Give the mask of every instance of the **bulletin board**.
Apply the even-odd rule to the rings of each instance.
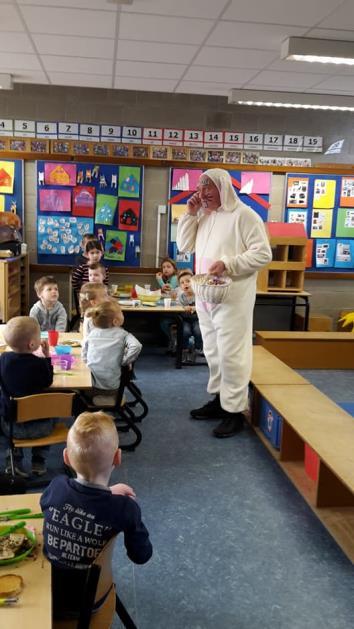
[[[94,233],[102,244],[104,249],[104,263],[109,266],[140,266],[143,193],[143,178],[144,170],[142,166],[71,162],[37,161],[37,249],[38,263],[74,265],[79,254],[82,236],[86,233]]]
[[[290,222],[303,223],[308,237],[307,268],[312,271],[334,271],[353,272],[354,266],[354,176],[346,175],[321,175],[295,174],[291,173],[286,175],[285,221]]]
[[[169,210],[168,233],[169,255],[177,261],[177,266],[181,268],[186,267],[193,267],[193,255],[179,253],[176,243],[177,228],[179,217],[185,212],[188,199],[195,191],[200,177],[204,170],[200,169],[177,168],[170,168],[169,191]],[[265,222],[268,220],[268,212],[270,207],[269,198],[271,187],[271,172],[260,172],[233,170],[229,170],[233,185],[236,192],[241,201],[252,208]]]
[[[23,160],[9,160],[0,158],[0,212],[12,212],[16,214],[20,217],[22,226],[24,224],[23,175]]]

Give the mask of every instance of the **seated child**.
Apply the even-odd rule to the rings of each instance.
[[[83,318],[82,331],[83,338],[85,341],[90,331],[94,328],[91,318],[85,315],[87,309],[109,300],[108,289],[103,283],[97,282],[88,282],[83,284],[79,295],[80,311]]]
[[[142,521],[140,508],[134,498],[136,493],[128,486],[123,484],[109,485],[109,480],[113,469],[121,464],[121,451],[119,447],[117,430],[111,417],[103,412],[85,413],[79,415],[69,431],[67,441],[67,447],[64,451],[64,462],[76,471],[77,478],[70,478],[64,475],[56,477],[46,489],[42,495],[40,503],[44,516],[44,553],[52,564],[52,582],[54,617],[64,617],[77,611],[80,603],[80,586],[86,578],[86,567],[91,564],[111,538],[122,532],[124,536],[124,543],[129,559],[137,564],[145,564],[152,557],[152,547],[147,530]]]
[[[86,245],[89,240],[94,240],[99,239],[92,233],[88,233],[83,235],[80,245],[81,249],[81,253],[79,254],[75,260],[75,266],[80,266],[78,265],[83,264],[87,263],[87,257],[85,249],[86,249]]]
[[[59,297],[58,284],[53,276],[43,276],[34,283],[34,288],[39,299],[32,307],[29,314],[38,321],[41,331],[56,330],[64,332],[67,326],[67,314],[65,308],[58,300]]]
[[[168,257],[165,257],[161,263],[161,269],[156,275],[157,282],[163,294],[169,295],[171,291],[175,291],[178,286],[177,271],[177,267],[175,261]]]
[[[179,272],[178,277],[179,285],[180,289],[178,297],[179,303],[185,308],[185,313],[183,316],[183,358],[188,360],[194,357],[190,355],[189,348],[190,337],[194,336],[194,346],[196,351],[202,351],[202,338],[199,325],[198,317],[195,308],[195,296],[192,288],[191,279],[194,273],[189,269],[184,269]]]
[[[105,278],[106,280],[106,270],[103,264],[99,262],[95,263],[92,263],[88,264],[88,280],[89,282],[102,283],[103,285]]]
[[[1,426],[5,435],[9,436],[9,425],[6,418],[10,410],[10,397],[20,397],[40,393],[51,385],[53,380],[53,369],[50,358],[48,341],[40,339],[40,328],[38,323],[34,318],[25,316],[13,317],[6,325],[3,334],[5,341],[12,350],[0,354],[0,379],[1,395],[0,402]],[[16,439],[37,438],[48,436],[52,432],[53,426],[53,419],[45,419],[38,421],[31,421],[13,425],[13,435]],[[46,473],[45,459],[49,446],[32,448],[32,473],[38,475],[42,475]],[[15,452],[15,474],[24,477],[29,477],[23,466],[23,450],[19,447]],[[41,358],[32,354],[41,346],[45,357]],[[11,473],[10,459],[8,455],[6,463],[6,473]]]
[[[142,348],[140,342],[131,334],[122,328],[124,318],[120,306],[114,298],[110,299],[86,311],[86,315],[92,319],[93,327],[85,340],[82,352],[83,359],[91,370],[95,396],[93,400],[94,404],[111,403],[111,400],[99,401],[100,395],[108,391],[118,391],[120,384],[122,366],[131,365],[137,358]]]
[[[72,275],[72,286],[74,290],[78,293],[80,291],[82,284],[83,284],[89,281],[89,269],[87,265],[100,262],[103,255],[103,248],[101,243],[97,240],[89,240],[86,244],[85,252],[87,259],[87,261],[81,264],[73,270]],[[108,285],[108,270],[106,267],[106,276],[103,282]]]

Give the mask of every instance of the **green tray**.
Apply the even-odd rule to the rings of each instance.
[[[34,531],[30,530],[25,527],[21,528],[23,529],[19,529],[15,532],[25,534],[28,539],[30,540],[31,544],[30,548],[18,555],[12,558],[4,559],[0,559],[0,566],[12,564],[17,563],[21,561],[27,557],[33,550],[37,544],[37,540]],[[5,526],[0,526],[0,531],[2,530]]]

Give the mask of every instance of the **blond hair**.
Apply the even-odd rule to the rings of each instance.
[[[34,284],[34,290],[39,297],[41,293],[45,287],[45,286],[50,285],[56,285],[58,288],[58,283],[54,276],[43,276],[37,280]]]
[[[118,433],[115,425],[111,416],[101,411],[96,412],[84,412],[79,415],[69,430],[67,440],[67,450],[70,463],[74,470],[85,478],[89,478],[104,472],[113,464],[113,457],[119,446]]]
[[[79,297],[79,302],[81,314],[84,315],[86,311],[91,305],[91,301],[104,294],[108,297],[108,290],[106,286],[102,283],[94,282],[87,282],[81,286]]]
[[[114,320],[119,318],[120,322],[119,325],[122,325],[124,321],[124,317],[121,308],[117,302],[114,298],[109,298],[104,302],[87,310],[85,314],[87,317],[91,318],[94,326],[98,328],[105,329],[114,327]]]
[[[28,345],[35,335],[40,335],[40,327],[37,320],[28,316],[17,316],[9,320],[4,329],[3,334],[5,342],[9,345],[11,349],[16,350],[20,352],[28,349]]]

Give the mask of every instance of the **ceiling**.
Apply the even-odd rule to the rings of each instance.
[[[118,6],[109,0],[0,0],[0,73],[10,73],[15,83],[27,83],[215,95],[226,95],[231,88],[238,88],[354,95],[354,68],[331,65],[280,61],[280,44],[287,36],[303,36],[354,41],[354,0],[212,0],[134,0],[130,5]]]

